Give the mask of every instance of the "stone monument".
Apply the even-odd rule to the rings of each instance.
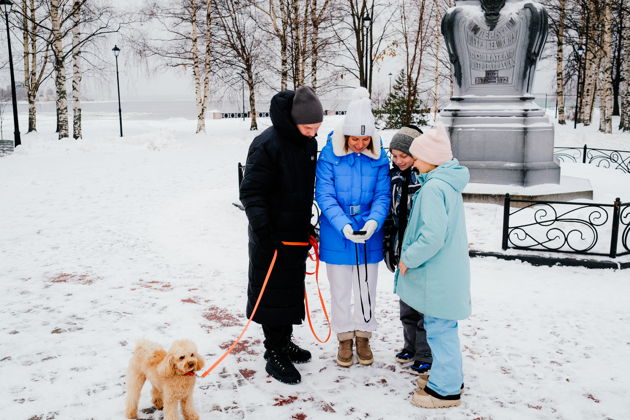
[[[454,93],[450,103],[441,111],[440,120],[449,130],[454,154],[471,171],[471,183],[512,184],[526,187],[541,184],[558,184],[560,180],[560,167],[554,160],[554,127],[545,113],[535,102],[531,93],[536,65],[547,36],[548,26],[548,14],[540,4],[531,1],[513,0],[469,0],[456,2],[457,6],[449,10],[442,20],[442,32],[445,38],[454,78]]]

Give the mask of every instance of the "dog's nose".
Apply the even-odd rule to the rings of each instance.
[[[188,365],[189,367],[193,367],[194,366],[194,362],[189,362]]]

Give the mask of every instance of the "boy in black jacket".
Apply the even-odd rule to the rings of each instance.
[[[414,194],[421,186],[418,180],[418,175],[413,169],[413,163],[414,159],[409,152],[409,148],[414,138],[418,137],[422,132],[417,126],[409,125],[401,128],[393,137],[389,146],[394,164],[390,171],[392,195],[390,214],[384,225],[385,233],[384,246],[385,262],[389,270],[394,272],[399,263],[402,243],[412,205],[412,198]],[[427,342],[423,314],[418,312],[400,300],[400,319],[403,325],[404,347],[395,357],[398,362],[402,363],[413,362],[408,369],[415,374],[427,373],[430,369],[432,361],[431,351]]]

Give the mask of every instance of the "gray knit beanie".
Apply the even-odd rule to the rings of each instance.
[[[415,126],[407,125],[399,129],[392,138],[389,145],[389,149],[398,150],[408,155],[411,155],[409,148],[410,149],[411,144],[415,138],[423,134],[422,130]]]
[[[323,120],[323,109],[320,101],[315,92],[311,87],[305,86],[299,86],[295,92],[291,112],[291,116],[295,124],[310,124],[321,123]]]

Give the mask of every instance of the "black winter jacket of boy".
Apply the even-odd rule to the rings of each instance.
[[[308,246],[283,246],[280,241],[307,242],[312,231],[311,220],[316,163],[317,143],[315,139],[303,136],[292,121],[291,114],[294,91],[282,91],[271,99],[270,115],[273,126],[267,129],[253,140],[249,149],[244,175],[240,188],[240,199],[244,207],[249,223],[249,278],[246,314],[250,316],[261,289],[275,249],[278,249],[278,256],[264,295],[253,320],[261,324],[300,324],[304,318],[304,283]]]
[[[386,266],[391,272],[395,272],[400,259],[401,250],[404,233],[406,229],[413,202],[412,200],[415,193],[421,186],[419,181],[417,172],[411,167],[402,172],[398,167],[394,166],[390,171],[392,201],[391,199],[390,212],[384,224],[384,258]]]

